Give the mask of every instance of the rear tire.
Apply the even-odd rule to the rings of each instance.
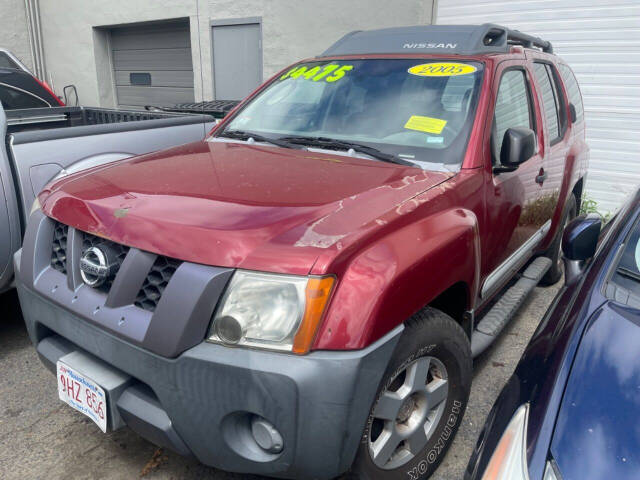
[[[451,317],[433,308],[426,307],[409,319],[381,382],[376,398],[369,415],[350,477],[365,480],[407,480],[426,479],[436,470],[454,439],[467,405],[472,377],[472,360],[469,340],[461,327]]]
[[[551,259],[552,265],[540,281],[540,286],[549,286],[558,282],[562,276],[563,270],[561,250],[561,244],[563,232],[566,226],[576,215],[577,206],[575,195],[571,193],[566,203],[561,225],[553,241],[547,250],[543,255]]]

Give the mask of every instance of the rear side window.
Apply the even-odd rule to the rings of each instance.
[[[559,68],[569,97],[569,101],[574,105],[576,112],[576,123],[581,122],[583,119],[584,111],[580,89],[573,73],[568,66],[561,64],[560,63]]]
[[[534,65],[534,69],[537,80],[540,87],[544,111],[544,115],[546,119],[546,123],[550,140],[553,140],[559,137],[559,131],[558,110],[552,84],[545,64],[535,63]]]
[[[529,128],[535,131],[535,126],[532,120],[529,89],[524,71],[519,70],[509,70],[504,73],[501,78],[497,96],[494,117],[494,123],[492,135],[492,148],[495,159],[499,158],[499,152],[506,130],[513,127],[522,127]]]
[[[534,65],[534,70],[541,92],[549,138],[552,143],[560,139],[564,134],[566,128],[567,120],[564,97],[562,91],[556,83],[556,74],[551,65],[536,62]]]
[[[16,89],[5,84],[0,84],[0,102],[5,110],[50,107],[51,105],[38,97],[23,91]]]

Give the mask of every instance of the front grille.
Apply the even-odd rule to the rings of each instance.
[[[65,275],[67,271],[67,248],[68,226],[60,223],[56,223],[53,236],[51,258],[51,266]]]
[[[182,262],[175,259],[158,255],[145,279],[142,286],[137,294],[134,305],[150,312],[154,312],[166,287],[176,270]],[[79,232],[82,237],[82,253],[86,252],[89,248],[103,246],[102,250],[108,250],[112,259],[115,255],[115,262],[110,263],[116,265],[108,279],[98,286],[93,288],[108,294],[118,271],[129,251],[130,247],[106,239],[86,232]],[[67,250],[68,226],[56,221],[53,236],[51,258],[51,267],[67,275]]]
[[[155,261],[144,282],[137,296],[134,305],[151,312],[154,312],[162,295],[163,292],[172,276],[182,262],[168,257],[158,256]]]
[[[82,235],[82,252],[83,252],[92,247],[103,245],[115,252],[116,262],[117,260],[117,266],[108,279],[102,284],[96,288],[106,293],[110,291],[113,281],[128,252],[130,247],[122,245],[89,233],[83,232]]]

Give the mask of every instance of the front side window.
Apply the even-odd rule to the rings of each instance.
[[[4,110],[50,107],[51,105],[38,97],[28,93],[4,84],[0,84],[0,102]]]
[[[535,127],[532,119],[529,89],[524,70],[515,69],[506,71],[502,76],[500,83],[496,100],[492,137],[494,163],[499,157],[499,153],[506,130],[515,127],[520,127],[529,128],[535,131]]]
[[[481,62],[458,62],[408,59],[361,59],[351,60],[315,61],[296,65],[271,84],[234,116],[223,132],[244,131],[285,140],[290,137],[328,138],[343,141],[356,142],[429,168],[429,164],[440,164],[454,168],[461,164],[474,117],[484,68]]]

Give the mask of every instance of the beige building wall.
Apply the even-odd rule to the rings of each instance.
[[[33,60],[31,54],[27,24],[27,20],[24,0],[0,0],[0,18],[2,21],[2,28],[0,28],[0,47],[9,50],[29,69],[33,70]]]
[[[81,104],[88,105],[115,106],[115,96],[112,79],[108,29],[102,27],[179,18],[189,18],[191,30],[191,43],[196,100],[211,100],[214,96],[211,47],[211,21],[260,16],[262,23],[263,55],[263,74],[265,79],[294,61],[320,53],[341,36],[352,30],[431,23],[433,0],[404,0],[400,1],[378,0],[57,0],[40,0],[43,43],[49,82],[58,94],[66,84],[76,84]]]

